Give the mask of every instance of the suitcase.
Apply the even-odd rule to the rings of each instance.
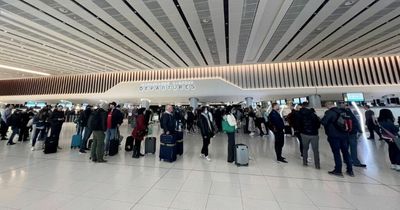
[[[249,157],[248,146],[244,144],[236,144],[235,147],[235,164],[238,166],[248,166],[249,161]]]
[[[109,153],[108,152],[109,156],[113,156],[117,154],[119,150],[119,140],[117,139],[112,139],[114,140],[110,140]]]
[[[183,153],[184,148],[183,145],[183,139],[179,140],[178,141],[177,139],[176,144],[177,155],[180,155],[180,157]]]
[[[284,129],[284,133],[289,135],[293,135],[292,130],[292,129],[289,125],[285,125]]]
[[[76,134],[72,136],[71,145],[71,149],[78,148],[82,145],[81,144],[82,136],[78,134]]]
[[[50,137],[47,137],[44,144],[44,152],[45,154],[56,153],[57,151],[57,142],[54,138]]]
[[[155,154],[156,148],[156,137],[146,137],[145,140],[145,154],[150,153]]]
[[[133,142],[134,138],[132,136],[128,136],[126,139],[125,146],[125,151],[132,151],[133,149]]]
[[[176,141],[173,135],[162,134],[160,137],[160,150],[159,157],[160,161],[162,160],[170,162],[174,162],[176,159]]]
[[[175,144],[176,142],[176,140],[174,136],[173,135],[161,134],[160,137],[160,143],[169,144]]]

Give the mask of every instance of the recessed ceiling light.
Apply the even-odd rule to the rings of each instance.
[[[347,6],[353,5],[355,2],[355,0],[349,0],[345,2],[344,5]]]
[[[62,13],[65,13],[63,14],[69,13],[69,10],[63,7],[59,7],[58,10],[59,11]]]
[[[106,36],[107,34],[105,32],[101,31],[97,31],[97,33],[103,36]]]
[[[1,68],[12,70],[28,73],[41,75],[46,76],[50,76],[50,74],[36,71],[20,68],[9,66],[4,65],[0,65],[0,69]]]
[[[214,40],[211,38],[207,38],[207,42],[208,41],[210,42]]]
[[[203,21],[201,22],[205,23],[209,23],[210,21],[210,19],[205,18],[201,20]]]
[[[324,30],[324,27],[320,27],[316,28],[317,31],[321,31]]]

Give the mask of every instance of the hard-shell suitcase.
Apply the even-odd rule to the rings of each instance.
[[[44,152],[45,154],[56,153],[57,151],[57,140],[56,142],[55,138],[51,137],[47,137],[44,144]]]
[[[156,137],[146,137],[145,140],[145,154],[150,153],[155,154],[156,150]]]
[[[165,134],[162,134],[160,137],[160,151],[159,156],[160,160],[162,160],[170,162],[174,162],[176,159],[176,141],[174,136]]]
[[[125,146],[125,151],[132,151],[133,149],[133,142],[134,138],[132,136],[128,136],[126,139]]]
[[[244,144],[236,144],[235,147],[235,164],[238,166],[248,166],[249,162],[249,155],[248,146]]]
[[[80,147],[81,145],[82,136],[80,134],[76,134],[72,136],[71,145],[71,149]]]
[[[293,135],[291,126],[287,125],[285,125],[284,130],[285,134],[292,135]]]
[[[109,156],[113,156],[117,154],[119,150],[119,139],[112,139],[111,141],[110,139],[109,154],[108,152]]]
[[[177,155],[181,155],[180,156],[183,154],[184,148],[183,143],[183,139],[179,140],[178,141],[177,139],[176,144]]]

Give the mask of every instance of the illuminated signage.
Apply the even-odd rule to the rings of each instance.
[[[195,90],[195,86],[193,81],[172,81],[168,82],[164,82],[146,83],[142,84],[139,86],[139,90],[140,92],[153,91],[190,91]]]

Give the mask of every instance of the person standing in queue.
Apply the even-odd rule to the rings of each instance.
[[[122,121],[123,120],[119,110],[117,109],[116,108],[116,104],[117,103],[113,102],[109,104],[109,110],[107,116],[107,127],[105,139],[105,154],[108,155],[108,153],[110,145],[110,140],[113,140],[117,138],[118,127],[121,125]]]
[[[57,148],[60,149],[62,148],[58,145],[59,143],[59,138],[62,128],[62,126],[65,120],[65,116],[62,105],[58,105],[56,109],[52,112],[49,119],[51,128],[50,135],[57,143]]]
[[[235,158],[234,156],[235,150],[235,132],[237,128],[237,123],[235,118],[233,114],[232,113],[232,106],[228,106],[225,111],[225,115],[223,117],[223,124],[225,120],[226,123],[227,121],[227,128],[222,127],[226,133],[228,137],[228,153],[227,162],[231,163],[234,162]]]
[[[367,139],[371,140],[375,140],[375,134],[374,136],[375,131],[378,135],[379,137],[379,140],[381,140],[383,139],[381,133],[379,129],[378,123],[373,110],[371,110],[369,105],[367,105],[363,108],[365,108],[365,114],[366,124],[370,134],[368,138]]]
[[[92,130],[88,127],[88,120],[93,110],[91,109],[93,109],[91,105],[87,105],[87,106],[83,112],[80,115],[81,126],[83,127],[83,136],[82,138],[79,152],[82,153],[86,153],[85,149],[86,150],[89,150],[87,146],[87,144],[88,140],[92,134]]]
[[[327,102],[325,106],[329,109],[325,113],[324,117],[322,118],[321,123],[324,127],[334,158],[335,165],[334,170],[328,172],[329,174],[341,177],[343,177],[342,168],[342,158],[340,152],[343,156],[343,159],[347,166],[347,175],[354,177],[351,160],[349,152],[349,133],[340,129],[338,125],[340,116],[344,111],[336,107],[333,102]]]
[[[211,120],[209,119],[209,115],[208,110],[206,106],[203,106],[201,109],[201,114],[199,117],[198,125],[203,139],[203,146],[201,150],[201,154],[200,157],[204,158],[209,161],[211,161],[210,157],[209,159],[209,154],[208,145],[210,144],[210,140],[214,135],[212,125],[213,127]]]
[[[280,108],[280,105],[276,103],[272,103],[272,110],[270,114],[269,113],[269,118],[270,130],[274,133],[275,139],[275,149],[277,160],[277,161],[285,163],[287,163],[286,159],[282,155],[282,151],[284,144],[284,122],[279,112]]]
[[[106,104],[100,104],[99,106],[96,110],[92,111],[89,117],[88,121],[88,125],[87,125],[93,133],[93,142],[91,148],[91,157],[90,157],[93,162],[107,162],[104,158],[104,145],[105,133],[107,129],[107,117]]]
[[[144,155],[140,153],[140,150],[141,142],[146,134],[147,124],[145,120],[145,116],[144,113],[146,109],[147,108],[141,108],[138,110],[138,114],[136,118],[136,125],[131,134],[134,139],[134,146],[132,158],[139,158],[140,156],[144,156]]]
[[[170,135],[174,135],[176,130],[176,122],[173,113],[173,109],[172,105],[166,105],[166,109],[164,113],[162,114],[161,119],[161,128],[163,129],[164,133],[165,134]]]

